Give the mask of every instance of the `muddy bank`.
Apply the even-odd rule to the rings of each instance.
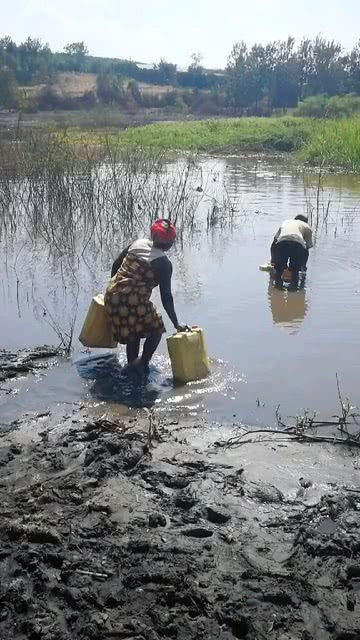
[[[75,407],[55,423],[49,415],[34,420],[30,437],[23,437],[27,424],[20,421],[0,441],[0,481],[1,503],[0,538],[0,639],[61,640],[117,638],[138,640],[166,638],[193,639],[271,638],[285,640],[354,640],[360,637],[360,615],[358,588],[360,584],[360,493],[357,489],[358,455],[352,451],[335,452],[327,445],[290,443],[285,449],[281,437],[248,446],[226,457],[213,449],[196,449],[188,443],[188,433],[205,428],[200,424],[159,422],[155,415],[118,421],[94,420]],[[308,477],[296,477],[297,491],[285,489],[281,460],[293,465],[295,475],[301,457],[309,457]],[[323,475],[316,464],[327,449],[333,461]],[[331,468],[338,475],[340,466],[349,470],[346,487],[336,475],[331,482]],[[280,468],[277,478],[270,470],[271,463]]]
[[[56,357],[62,355],[62,350],[46,345],[32,349],[25,349],[13,352],[4,350],[0,350],[0,383],[10,379],[16,378],[19,375],[38,372],[46,368],[51,364],[51,360]]]

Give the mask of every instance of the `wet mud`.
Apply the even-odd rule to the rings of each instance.
[[[61,350],[50,346],[46,345],[32,349],[26,349],[13,352],[4,350],[0,350],[0,383],[10,379],[16,378],[19,375],[38,372],[43,369],[48,367],[55,357],[61,355]]]
[[[338,478],[322,483],[320,491],[312,495],[312,485],[320,470],[315,469],[313,478],[298,478],[298,490],[291,495],[266,477],[258,465],[256,479],[243,467],[241,452],[227,459],[210,449],[195,449],[187,439],[187,429],[204,429],[204,425],[157,419],[156,414],[122,420],[94,419],[75,406],[56,421],[46,414],[33,420],[32,438],[21,438],[28,419],[19,420],[0,439],[0,640],[91,640],[117,638],[132,640],[157,640],[161,638],[206,639],[353,640],[360,638],[360,535],[360,488],[342,485]],[[301,456],[301,450],[317,459],[322,444],[290,445],[286,451],[275,436],[272,444],[259,444],[267,455]],[[358,456],[354,451],[342,454],[357,475]]]

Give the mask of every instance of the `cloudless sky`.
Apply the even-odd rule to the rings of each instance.
[[[290,34],[300,40],[303,36],[313,37],[320,33],[327,38],[339,41],[349,50],[360,37],[360,0],[255,0],[11,0],[0,0],[1,10],[0,35],[10,35],[18,43],[28,36],[41,38],[43,42],[48,42],[52,49],[60,51],[67,43],[84,40],[92,55],[126,58],[144,62],[157,62],[162,57],[181,66],[188,66],[193,51],[200,52],[204,56],[203,64],[208,67],[224,67],[233,44],[243,38],[248,44],[286,38]]]

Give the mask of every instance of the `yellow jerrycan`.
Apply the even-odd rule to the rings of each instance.
[[[99,294],[93,297],[78,340],[86,347],[101,348],[115,348],[118,344],[113,341],[112,335],[111,324],[106,312],[104,304],[104,294]]]
[[[191,330],[180,332],[167,338],[167,344],[174,378],[177,382],[184,383],[201,379],[207,376],[210,372],[209,361],[202,328],[192,326]]]

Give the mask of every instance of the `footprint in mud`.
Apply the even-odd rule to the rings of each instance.
[[[213,535],[213,531],[206,529],[202,527],[198,527],[196,528],[188,529],[182,532],[184,536],[188,537],[201,538],[205,538],[212,537]]]
[[[99,400],[120,403],[136,408],[151,407],[166,387],[171,386],[172,381],[161,377],[161,371],[152,364],[148,371],[124,367],[119,361],[117,354],[113,353],[95,355],[84,358],[75,362],[79,375],[84,379],[94,381],[89,393]]]

